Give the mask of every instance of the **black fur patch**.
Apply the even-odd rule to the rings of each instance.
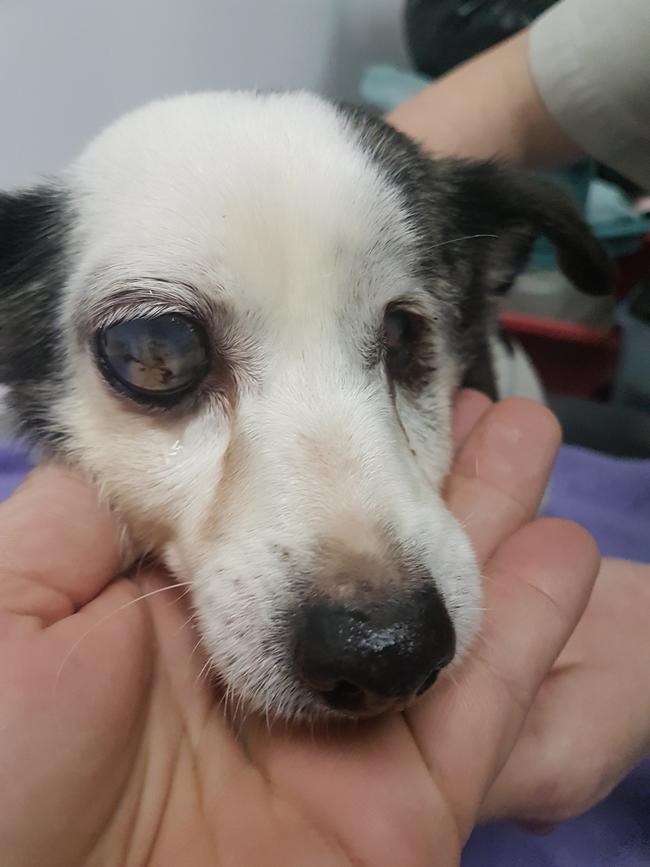
[[[429,159],[413,142],[375,116],[362,109],[343,105],[339,110],[356,129],[362,145],[385,173],[387,180],[401,191],[405,205],[420,240],[416,277],[445,303],[451,314],[445,325],[464,373],[464,384],[474,386],[494,397],[497,391],[487,336],[496,329],[493,321],[496,296],[508,290],[527,262],[535,239],[543,235],[557,247],[559,265],[576,287],[589,294],[606,294],[612,289],[612,266],[605,252],[567,196],[553,184],[535,176],[488,162],[475,162],[450,159]]]
[[[12,194],[0,193],[0,382],[11,387],[11,402],[21,424],[30,437],[42,442],[55,441],[56,435],[50,428],[49,410],[58,381],[61,364],[57,316],[62,289],[65,279],[65,241],[68,207],[65,193],[55,188],[43,186],[26,192]]]

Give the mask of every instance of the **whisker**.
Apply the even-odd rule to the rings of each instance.
[[[445,673],[447,678],[451,681],[455,688],[458,688],[459,684],[459,682],[456,677],[454,672],[453,669],[448,669]]]
[[[233,690],[231,685],[227,683],[223,694],[224,712],[230,722],[232,718],[234,709],[233,706],[234,699],[233,696]]]
[[[468,515],[466,515],[464,519],[459,522],[462,528],[466,530],[474,518],[477,513],[477,509],[473,509]]]
[[[196,617],[196,613],[192,612],[188,618],[179,626],[177,630],[177,635],[181,632],[194,621]],[[198,646],[199,642],[197,642],[194,646],[192,653],[193,654]]]
[[[483,238],[487,238],[498,239],[499,236],[494,234],[484,234],[476,234],[463,236],[441,242],[432,246],[428,249],[434,249],[451,244],[463,241],[468,240]]]
[[[237,694],[233,710],[233,722],[236,727],[236,736],[238,740],[240,739],[242,730],[244,725],[244,720],[240,712],[243,699],[241,693]]]
[[[211,672],[212,666],[211,660],[212,659],[208,658],[202,667],[195,680],[195,686],[198,686],[205,675],[207,681],[207,674]]]
[[[53,686],[53,697],[55,697],[63,670],[70,658],[80,645],[84,641],[98,628],[116,615],[136,604],[156,595],[185,585],[190,586],[190,582],[176,582],[148,592],[128,601],[112,611],[109,612],[94,623],[74,642],[65,655],[57,671]]]
[[[190,653],[190,657],[192,657],[197,651],[201,645],[202,643],[202,639],[200,636],[194,645]]]

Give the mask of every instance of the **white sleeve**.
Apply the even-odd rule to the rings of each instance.
[[[589,154],[645,188],[650,190],[650,0],[561,0],[534,22],[530,31],[530,66],[535,83],[548,110],[566,134]]]

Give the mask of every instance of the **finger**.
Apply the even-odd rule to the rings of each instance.
[[[270,736],[262,721],[247,720],[245,734],[246,750],[273,791],[282,793],[285,802],[297,806],[302,816],[313,817],[316,825],[341,850],[341,863],[385,867],[457,864],[458,840],[442,793],[433,785],[400,714],[366,722],[358,726],[332,725],[330,731],[320,729],[317,734],[306,727],[274,727]]]
[[[470,389],[461,389],[455,396],[453,404],[453,412],[452,433],[455,453],[461,448],[472,430],[492,404],[488,397],[477,391]]]
[[[646,685],[640,682],[621,689],[621,672],[607,670],[604,666],[582,669],[576,679],[571,669],[560,667],[543,685],[512,752],[481,805],[480,814],[482,820],[493,818],[516,818],[545,823],[557,823],[582,813],[607,796],[647,753],[650,743],[648,728],[649,701],[639,699],[639,688]]]
[[[501,546],[486,568],[486,595],[487,609],[483,633],[474,653],[456,670],[453,684],[451,675],[443,680],[430,696],[408,713],[412,730],[424,758],[439,786],[448,793],[450,804],[463,835],[469,831],[485,795],[509,755],[541,683],[572,632],[587,603],[598,567],[598,550],[590,535],[576,524],[542,518],[519,530]]]
[[[490,788],[480,808],[481,819],[514,818],[543,823],[561,822],[584,812],[607,795],[647,752],[647,742],[639,737],[640,728],[635,721],[622,717],[618,725],[624,732],[623,743],[612,743],[611,714],[620,715],[625,699],[610,673],[594,669],[583,673],[576,684],[571,671],[561,669],[543,685],[522,731],[504,767]],[[612,698],[617,698],[615,711],[612,705]],[[635,696],[629,696],[633,708]],[[647,715],[642,724],[647,728]]]
[[[482,805],[481,817],[521,817],[538,821],[557,822],[583,812],[606,795],[650,749],[650,646],[646,640],[648,617],[650,613],[650,567],[625,561],[604,560],[586,611],[536,698],[516,745]]]
[[[3,800],[3,823],[15,828],[28,840],[30,819],[38,826],[31,857],[15,860],[9,854],[9,863],[67,865],[87,863],[87,855],[111,821],[134,780],[140,791],[138,770],[144,749],[145,722],[150,721],[151,697],[155,682],[154,647],[144,605],[121,610],[123,601],[132,593],[133,581],[124,579],[112,582],[107,589],[75,615],[55,623],[51,628],[3,642],[0,670],[0,725],[4,742],[12,748],[3,751],[2,778],[20,780],[15,797]],[[61,841],[61,820],[63,816],[78,819],[68,841]],[[54,846],[49,859],[37,842],[50,839]],[[0,859],[5,866],[9,851],[5,834],[1,848],[6,857]],[[70,624],[79,617],[75,636],[71,635]],[[125,863],[116,855],[116,863]]]
[[[509,399],[494,405],[482,414],[461,449],[453,465],[446,487],[446,498],[451,510],[464,526],[473,543],[479,562],[483,563],[505,538],[535,515],[544,492],[561,440],[560,427],[554,415],[538,403],[522,399]]]
[[[65,617],[96,596],[118,571],[120,558],[118,528],[108,509],[100,505],[91,486],[65,468],[47,465],[34,471],[20,488],[6,501],[0,505],[0,611],[6,624],[7,615],[14,621],[18,617],[23,628],[42,627]]]

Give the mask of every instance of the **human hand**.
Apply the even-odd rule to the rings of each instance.
[[[583,812],[605,797],[650,750],[650,642],[647,635],[650,618],[650,566],[622,560],[604,559],[590,602],[578,626],[540,689],[519,739],[504,768],[495,782],[481,810],[483,818],[510,817],[545,824],[558,822]]]
[[[250,718],[234,728],[222,712],[218,691],[201,678],[202,665],[184,591],[158,570],[144,570],[134,579],[111,579],[118,567],[117,533],[109,514],[97,505],[90,488],[63,470],[38,470],[18,494],[0,508],[0,731],[0,779],[12,781],[0,789],[0,862],[5,867],[100,865],[140,867],[223,865],[408,865],[455,865],[485,795],[509,756],[538,688],[576,624],[589,596],[599,557],[591,538],[579,528],[566,522],[533,520],[559,440],[557,425],[543,408],[517,400],[491,407],[465,395],[456,416],[460,449],[448,485],[449,504],[469,530],[485,575],[487,613],[477,650],[405,714],[372,721],[327,736],[276,726],[271,733],[259,719]]]

